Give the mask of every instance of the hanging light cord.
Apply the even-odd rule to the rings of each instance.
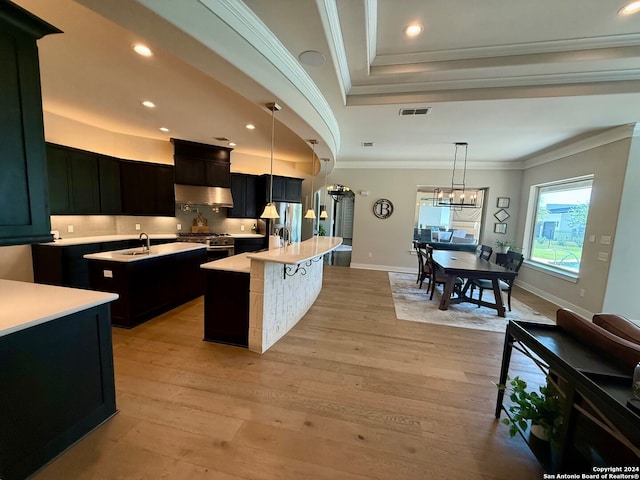
[[[270,163],[270,193],[269,204],[273,204],[272,196],[273,192],[273,165],[274,143],[275,121],[274,112],[275,114],[275,107],[271,109],[272,114],[271,137]]]

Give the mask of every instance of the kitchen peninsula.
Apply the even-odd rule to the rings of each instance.
[[[337,248],[343,242],[341,237],[313,237],[305,241],[266,251],[230,257],[201,265],[206,273],[204,340],[246,347],[255,352],[263,353],[288,332],[304,315],[315,301],[322,287],[323,255]]]
[[[3,480],[24,479],[110,417],[116,413],[113,362],[109,303],[117,298],[116,294],[0,279],[0,366],[0,383],[2,387],[0,397],[0,476]]]

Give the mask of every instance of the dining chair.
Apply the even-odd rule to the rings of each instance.
[[[430,299],[432,301],[436,285],[444,285],[447,281],[447,276],[440,274],[433,261],[432,254],[434,248],[428,244],[425,249],[426,260],[425,264],[429,271],[430,277],[429,281],[430,293]],[[462,279],[456,276],[453,293],[460,295],[463,283]]]
[[[430,273],[429,268],[426,264],[427,259],[426,258],[425,252],[421,247],[419,241],[414,241],[413,244],[417,256],[418,262],[418,273],[416,283],[419,283],[419,288],[421,288],[424,281],[426,280],[430,280]],[[428,292],[429,290],[430,282],[428,285]]]
[[[493,251],[492,247],[483,244],[480,248],[478,256],[482,259],[487,261],[489,260],[491,256]]]
[[[523,262],[523,254],[509,250],[506,255],[504,262],[500,264],[505,268],[512,271],[518,272]],[[470,295],[472,298],[475,287],[479,288],[479,295],[478,300],[482,300],[483,291],[486,289],[493,289],[492,281],[487,279],[474,279],[471,283],[471,290]],[[511,312],[511,293],[514,279],[509,280],[498,280],[501,291],[506,291],[508,298],[508,308]]]

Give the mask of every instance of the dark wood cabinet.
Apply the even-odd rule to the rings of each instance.
[[[116,293],[120,296],[111,306],[111,318],[113,325],[129,328],[147,320],[187,301],[202,295],[204,291],[204,272],[199,266],[206,262],[206,248],[151,257],[129,262],[122,262],[88,259],[90,288],[97,290]]]
[[[222,147],[172,138],[171,140],[174,145],[175,183],[188,185],[211,186],[229,188],[231,184],[230,167],[230,156],[231,148]]]
[[[0,7],[0,90],[0,169],[0,206],[0,245],[22,244],[51,240],[47,185],[46,162],[38,55],[36,40],[46,35],[60,31],[10,2],[1,2]]]
[[[120,183],[122,207],[122,213],[126,215],[148,215],[175,216],[174,174],[172,166],[152,163],[122,160],[120,164]]]
[[[267,241],[267,237],[262,237],[258,238],[235,238],[234,249],[234,254],[239,254],[249,252],[253,252],[268,248]]]
[[[302,203],[302,179],[273,175],[273,193],[272,197],[274,202],[279,202]],[[264,200],[262,207],[264,207],[264,203],[268,202],[270,197],[270,175],[263,175],[260,177],[261,181],[261,189],[263,193],[261,195]]]
[[[98,155],[98,165],[100,192],[100,210],[102,214],[118,215],[122,213],[121,191],[120,178],[120,159],[116,158]]]
[[[244,347],[248,347],[249,317],[249,295],[250,277],[249,273],[234,272],[217,270],[206,270],[206,282],[204,328],[204,340]]]
[[[227,210],[227,217],[232,218],[257,218],[258,215],[256,201],[257,197],[258,177],[253,175],[233,173],[231,175],[231,190],[234,202],[234,206]]]
[[[50,213],[56,215],[81,214],[101,214],[98,159],[96,154],[73,149],[53,144],[46,144],[47,156],[48,180],[50,205]]]

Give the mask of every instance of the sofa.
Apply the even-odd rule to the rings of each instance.
[[[621,315],[601,313],[597,314],[590,320],[579,315],[569,309],[559,309],[556,314],[556,322],[558,326],[583,343],[605,354],[621,365],[633,371],[634,367],[640,362],[640,327]]]

